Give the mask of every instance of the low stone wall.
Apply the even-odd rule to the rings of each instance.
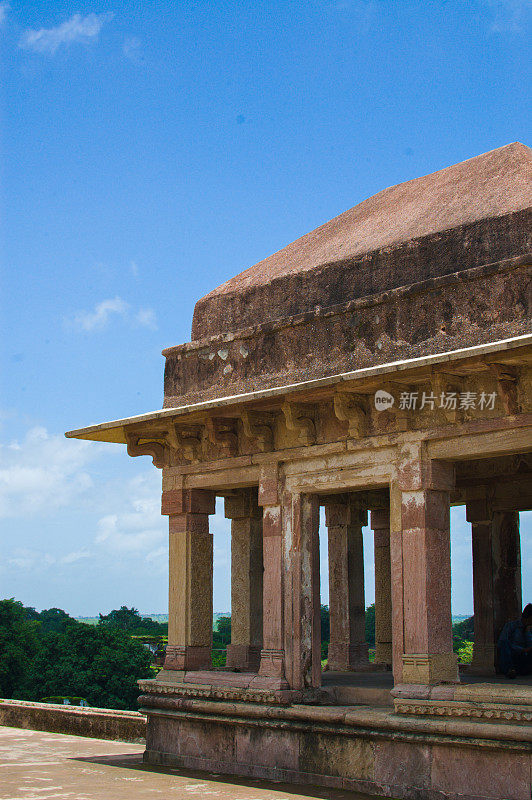
[[[252,778],[322,786],[405,800],[530,800],[532,757],[532,731],[529,725],[502,724],[465,719],[445,719],[398,715],[390,710],[356,706],[349,707],[296,705],[289,707],[144,695],[140,700],[148,715],[146,764],[237,775]]]
[[[103,739],[109,739],[144,744],[146,732],[146,716],[138,712],[43,703],[6,699],[0,699],[0,725]]]

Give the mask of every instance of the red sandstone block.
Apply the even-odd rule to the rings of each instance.
[[[268,506],[264,508],[263,525],[263,538],[281,536],[282,534],[282,515],[280,506]]]
[[[402,499],[402,524],[403,530],[408,529],[432,527],[431,528],[447,529],[450,524],[450,511],[449,496],[447,492],[424,490],[426,491],[403,492]]]
[[[416,743],[408,744],[397,742],[376,742],[375,747],[375,779],[377,783],[381,783],[392,787],[411,788],[430,788],[431,761],[430,756],[430,746]]]
[[[268,728],[257,727],[249,728],[239,727],[236,732],[235,740],[236,748],[236,761],[242,764],[259,765],[265,767],[289,770],[298,770],[299,744],[297,733],[285,732],[278,730],[273,731]]]
[[[468,795],[496,800],[503,798],[514,800],[530,800],[530,755],[521,754],[458,747],[432,746],[432,764],[431,777],[432,789],[453,795]]]
[[[175,534],[179,534],[187,532],[200,535],[204,535],[209,534],[209,520],[207,514],[194,514],[184,513],[182,514],[171,514],[169,522],[169,532]]]
[[[199,489],[175,489],[162,491],[161,514],[166,515],[183,514],[181,513],[211,514],[215,514],[215,494],[211,491]]]

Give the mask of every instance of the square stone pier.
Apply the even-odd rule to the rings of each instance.
[[[502,626],[522,610],[521,582],[519,511],[532,509],[532,366],[530,201],[531,151],[515,143],[434,174],[385,190],[220,286],[196,304],[192,342],[166,350],[164,409],[74,431],[66,436],[127,444],[130,456],[149,455],[162,473],[162,513],[169,519],[169,635],[164,667],[154,680],[140,681],[142,710],[148,715],[147,762],[328,786],[418,800],[530,800],[532,745],[532,686],[525,680],[513,684],[498,676],[496,642]],[[453,650],[451,613],[450,506],[465,505],[471,529],[475,636],[473,664],[461,675]],[[225,669],[212,669],[213,536],[208,525],[220,496],[231,524],[232,637]],[[362,527],[369,523],[374,534],[376,643],[374,661],[369,661],[366,641]],[[320,507],[324,507],[328,550],[331,637],[327,673],[321,666],[319,541]]]

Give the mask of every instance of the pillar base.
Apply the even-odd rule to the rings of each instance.
[[[285,655],[284,650],[274,649],[262,649],[260,655],[260,660],[259,675],[266,677],[285,678]]]
[[[467,669],[467,674],[488,675],[494,675],[496,672],[495,666],[496,660],[496,647],[492,644],[479,644],[473,644],[473,658],[471,663]]]
[[[166,649],[166,655],[164,665],[165,670],[191,670],[212,669],[212,656],[210,647],[198,646],[184,646],[168,645]]]
[[[375,664],[384,665],[391,668],[392,662],[392,642],[377,642],[375,649],[375,655],[374,662]]]
[[[352,645],[338,645],[330,642],[328,657],[328,668],[332,671],[366,671],[371,668],[368,656],[368,645],[365,643],[359,643]]]
[[[260,646],[256,646],[243,644],[231,644],[227,646],[226,667],[246,672],[258,672],[261,659],[261,650]]]
[[[428,684],[449,683],[459,683],[457,659],[457,655],[453,653],[446,653],[442,654],[403,654],[402,658],[403,666],[402,683],[407,684]]]

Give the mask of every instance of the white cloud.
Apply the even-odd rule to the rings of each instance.
[[[56,560],[51,554],[27,548],[16,548],[11,557],[7,559],[8,566],[27,571],[32,571],[38,568],[47,568],[55,564]]]
[[[490,30],[494,33],[523,33],[526,27],[527,19],[532,8],[532,0],[488,0],[488,5],[492,9],[493,15]]]
[[[77,551],[71,552],[61,557],[59,560],[61,564],[70,564],[74,563],[91,556],[90,552],[86,550]]]
[[[0,446],[0,517],[22,517],[31,514],[46,514],[67,505],[77,497],[91,489],[93,481],[86,469],[88,463],[101,454],[102,446],[96,443],[73,440],[67,441],[61,436],[50,435],[44,427],[35,427],[30,429],[22,441]]]
[[[160,475],[153,470],[130,481],[127,487],[122,493],[122,497],[130,498],[125,505],[123,501],[117,504],[119,510],[98,519],[98,530],[94,543],[112,554],[124,556],[143,554],[150,561],[158,561],[162,554],[169,552],[165,546],[167,537],[165,520],[161,516]]]
[[[141,59],[141,40],[137,37],[129,37],[124,40],[122,51],[125,57],[134,63],[138,63]]]
[[[96,304],[93,310],[76,312],[70,319],[65,319],[66,323],[72,325],[79,330],[89,333],[104,330],[108,325],[113,317],[121,319],[131,325],[144,327],[156,331],[157,324],[155,311],[151,308],[142,308],[135,312],[131,309],[130,305],[118,296],[111,299],[107,299]]]
[[[154,330],[157,328],[156,316],[154,310],[150,308],[140,309],[137,314],[135,318],[138,324],[144,327]]]
[[[21,48],[54,55],[60,46],[78,42],[87,44],[96,41],[103,25],[113,17],[113,13],[96,14],[92,13],[85,16],[76,13],[69,19],[55,28],[42,28],[38,30],[27,30],[22,37],[19,44]]]
[[[9,9],[9,3],[7,2],[0,2],[0,26],[1,26],[6,22]]]
[[[129,307],[127,303],[117,296],[113,299],[108,299],[101,302],[96,305],[93,311],[81,312],[76,313],[73,320],[75,326],[82,330],[90,332],[97,330],[101,330],[106,327],[112,315],[117,314],[121,317],[125,315]]]

